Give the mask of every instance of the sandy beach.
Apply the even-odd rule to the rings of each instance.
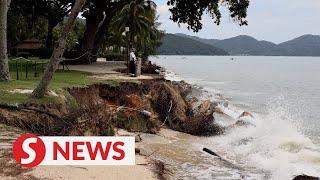
[[[0,140],[0,179],[67,179],[71,180],[84,179],[92,179],[101,180],[105,179],[128,180],[126,179],[139,180],[143,179],[150,180],[157,179],[156,174],[152,171],[153,165],[153,161],[144,156],[140,155],[136,155],[136,166],[40,166],[31,170],[23,169],[16,165],[12,157],[12,153],[11,151],[14,140],[22,134],[27,132],[25,132],[15,128],[10,127],[0,124]]]
[[[87,179],[106,180],[104,179],[126,180],[130,179],[135,180],[142,180],[140,179],[150,180],[157,179],[151,169],[151,165],[147,158],[143,156],[137,155],[136,158],[136,164],[138,165],[132,166],[41,166],[26,174],[27,175],[31,175],[37,178],[41,179],[45,178],[46,179],[66,179],[70,180]]]

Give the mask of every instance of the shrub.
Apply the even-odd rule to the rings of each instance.
[[[38,50],[38,57],[41,59],[47,59],[51,58],[53,51],[53,49],[47,48],[41,48],[39,49]]]
[[[18,57],[22,57],[26,59],[28,59],[29,58],[31,54],[28,52],[18,52],[17,55]]]
[[[79,54],[78,55],[78,51],[74,50],[66,50],[63,55],[66,59],[74,59],[78,58]]]
[[[126,61],[127,56],[126,54],[114,53],[107,53],[109,54],[105,54],[104,57],[105,59],[106,57],[106,61]]]

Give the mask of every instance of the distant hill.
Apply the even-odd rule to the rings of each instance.
[[[215,47],[190,38],[183,37],[178,35],[170,34],[166,34],[162,40],[162,45],[157,49],[157,53],[161,55],[228,55],[228,53],[224,50]]]
[[[288,55],[295,56],[320,56],[320,36],[314,35],[304,35],[302,36],[289,41],[279,44],[280,47],[286,49],[288,53]]]
[[[227,39],[222,40],[212,39],[205,39],[194,36],[191,36],[183,34],[176,34],[179,36],[192,39],[197,41],[211,45],[226,51],[231,55],[245,55],[268,56],[320,56],[320,36],[314,35],[305,35],[289,41],[280,44],[276,44],[271,42],[265,41],[259,41],[254,38],[250,36],[243,35]]]
[[[190,36],[185,34],[179,33],[175,34],[175,35],[188,38],[199,41],[203,43],[208,44],[214,46],[214,44],[218,42],[219,41],[221,40],[215,39],[208,39],[202,38],[195,36]]]
[[[271,42],[265,41],[259,41],[252,37],[241,35],[243,36],[238,36],[233,38],[222,40],[219,41],[215,43],[215,46],[225,50],[231,54],[234,55],[254,55],[261,56],[263,55],[268,56],[277,56],[282,55],[286,53],[286,50]]]

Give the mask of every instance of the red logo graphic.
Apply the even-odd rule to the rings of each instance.
[[[63,137],[47,137],[43,136],[39,137],[33,134],[25,134],[18,138],[13,145],[13,155],[16,163],[24,167],[30,168],[43,165],[135,165],[135,137],[73,137],[69,136]]]
[[[44,159],[46,151],[45,145],[43,141],[37,136],[33,134],[27,134],[20,136],[15,142],[13,148],[13,155],[15,160],[17,164],[19,164],[23,167],[31,168],[36,166],[40,164]]]

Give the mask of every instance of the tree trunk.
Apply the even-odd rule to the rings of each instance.
[[[83,37],[82,45],[80,53],[81,53],[80,56],[84,54],[86,54],[86,55],[82,57],[79,61],[80,64],[91,64],[91,52],[94,46],[94,41],[96,34],[98,25],[97,25],[95,21],[93,22],[89,20],[87,20],[86,26],[86,30],[84,34],[84,39]]]
[[[95,62],[95,54],[93,54],[93,52],[95,41],[96,36],[99,29],[99,26],[100,22],[104,19],[101,19],[102,15],[101,16],[102,12],[100,11],[94,11],[93,14],[88,15],[88,16],[86,19],[86,29],[84,33],[84,36],[81,42],[81,48],[79,56],[83,56],[79,61],[78,63],[81,64],[90,64],[94,62]]]
[[[141,76],[141,70],[142,66],[141,62],[141,58],[138,57],[136,63],[136,68],[135,77],[137,77]]]
[[[37,98],[43,98],[48,89],[49,84],[53,77],[54,73],[57,69],[64,51],[66,46],[66,40],[69,33],[73,27],[75,23],[75,21],[79,13],[86,1],[87,0],[77,0],[72,8],[72,9],[68,19],[63,29],[63,31],[62,35],[59,39],[55,46],[52,56],[48,65],[47,66],[43,76],[40,82],[32,94],[32,97]]]
[[[91,57],[91,61],[94,62],[96,62],[98,57],[97,55],[99,51],[100,50],[103,43],[106,39],[107,36],[108,38],[108,31],[107,31],[112,19],[112,17],[106,17],[101,25],[101,26],[98,30],[98,31],[94,40],[93,48],[91,52],[94,56]]]
[[[0,0],[0,81],[8,81],[10,78],[8,61],[7,46],[7,14],[10,4],[11,0]]]
[[[104,12],[106,16],[103,20],[96,17],[102,17],[99,13],[103,13],[103,11],[93,11],[93,12],[92,16],[96,18],[89,19],[91,18],[87,18],[87,21],[85,34],[83,40],[81,41],[82,45],[80,53],[85,54],[83,53],[88,53],[88,55],[84,56],[79,62],[79,63],[84,64],[89,64],[97,61],[98,56],[97,55],[100,49],[107,31],[110,23],[116,12],[122,9],[122,8],[131,1],[121,1],[120,3],[112,7],[105,9]]]

